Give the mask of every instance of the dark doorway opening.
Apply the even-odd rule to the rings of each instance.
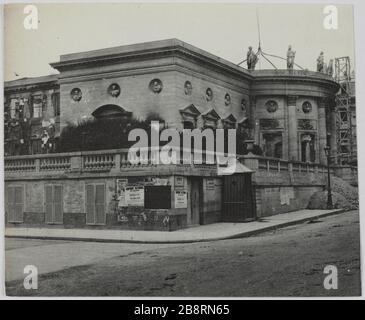
[[[242,173],[237,174],[229,175],[223,177],[223,194],[222,217],[222,221],[227,222],[242,222],[251,221],[256,219],[256,211],[253,185],[252,184],[251,173]]]

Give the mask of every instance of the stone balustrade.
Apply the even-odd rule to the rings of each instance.
[[[156,161],[163,165],[159,150],[143,150],[134,156],[139,156],[140,162],[133,161],[133,154],[128,154],[129,149],[117,149],[115,150],[108,150],[81,152],[64,153],[54,154],[43,154],[5,157],[5,174],[40,173],[65,172],[109,172],[112,170],[122,171],[132,168],[142,168],[156,165]],[[327,167],[319,164],[288,161],[280,159],[253,155],[237,156],[240,162],[263,177],[268,174],[273,175],[298,175],[309,174],[314,177],[319,174],[322,178],[327,172]],[[216,168],[217,164],[215,158],[213,163],[207,163],[207,153],[198,158],[202,159],[202,163],[196,163],[197,157],[192,153],[188,153],[180,151],[180,161],[178,165],[188,165],[193,164],[197,168]],[[355,167],[336,167],[331,167],[331,174],[342,173],[351,174],[351,176],[357,176],[357,171]]]
[[[238,157],[241,162],[253,170],[258,171],[275,172],[288,171],[305,173],[312,172],[323,173],[327,172],[327,166],[316,163],[310,163],[294,161],[289,161],[276,158],[267,157],[252,155],[248,155],[244,156],[240,156]],[[331,168],[331,172],[333,173],[333,168]]]
[[[278,77],[283,76],[281,77],[291,76],[300,77],[304,77],[308,78],[309,77],[313,78],[329,80],[333,80],[332,76],[325,73],[315,71],[305,70],[298,70],[278,69],[263,69],[259,70],[255,70],[251,73],[256,77],[271,77],[275,76]]]

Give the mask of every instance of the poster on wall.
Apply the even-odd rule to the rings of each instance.
[[[187,191],[175,191],[175,208],[187,208]]]
[[[135,186],[131,187],[126,187],[125,190],[125,202],[127,206],[144,206],[144,187],[142,186]]]
[[[152,180],[154,185],[166,186],[170,183],[168,183],[168,179],[164,178],[155,178],[157,177],[153,178],[153,180]]]
[[[117,191],[118,207],[126,207],[127,205],[125,195],[125,187],[126,187],[128,183],[128,179],[117,179]]]
[[[183,187],[184,185],[184,177],[180,176],[175,176],[175,187]]]
[[[206,190],[214,190],[215,188],[215,179],[208,178],[206,181]]]

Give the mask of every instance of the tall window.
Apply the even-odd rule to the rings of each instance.
[[[281,158],[283,157],[282,150],[282,133],[280,132],[271,132],[269,133],[264,133],[263,136],[263,148],[265,156],[270,157]]]
[[[33,97],[33,117],[36,118],[41,118],[43,115],[43,102],[42,95],[38,95]]]
[[[52,102],[54,110],[54,116],[59,116],[60,114],[60,94],[58,91],[57,93],[53,93],[52,98]]]
[[[10,107],[10,118],[14,119],[15,118],[17,117],[17,114],[19,106],[18,99],[14,99],[16,98],[12,99],[11,98]]]

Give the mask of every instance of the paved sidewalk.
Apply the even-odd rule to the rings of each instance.
[[[72,240],[84,241],[117,242],[146,243],[184,243],[228,239],[246,237],[278,228],[284,227],[327,216],[342,213],[344,209],[338,209],[334,210],[302,210],[263,218],[262,221],[257,221],[245,223],[218,223],[188,228],[171,232],[161,231],[144,231],[122,230],[103,230],[81,229],[58,229],[36,228],[6,228],[5,233],[6,237],[45,239]]]

